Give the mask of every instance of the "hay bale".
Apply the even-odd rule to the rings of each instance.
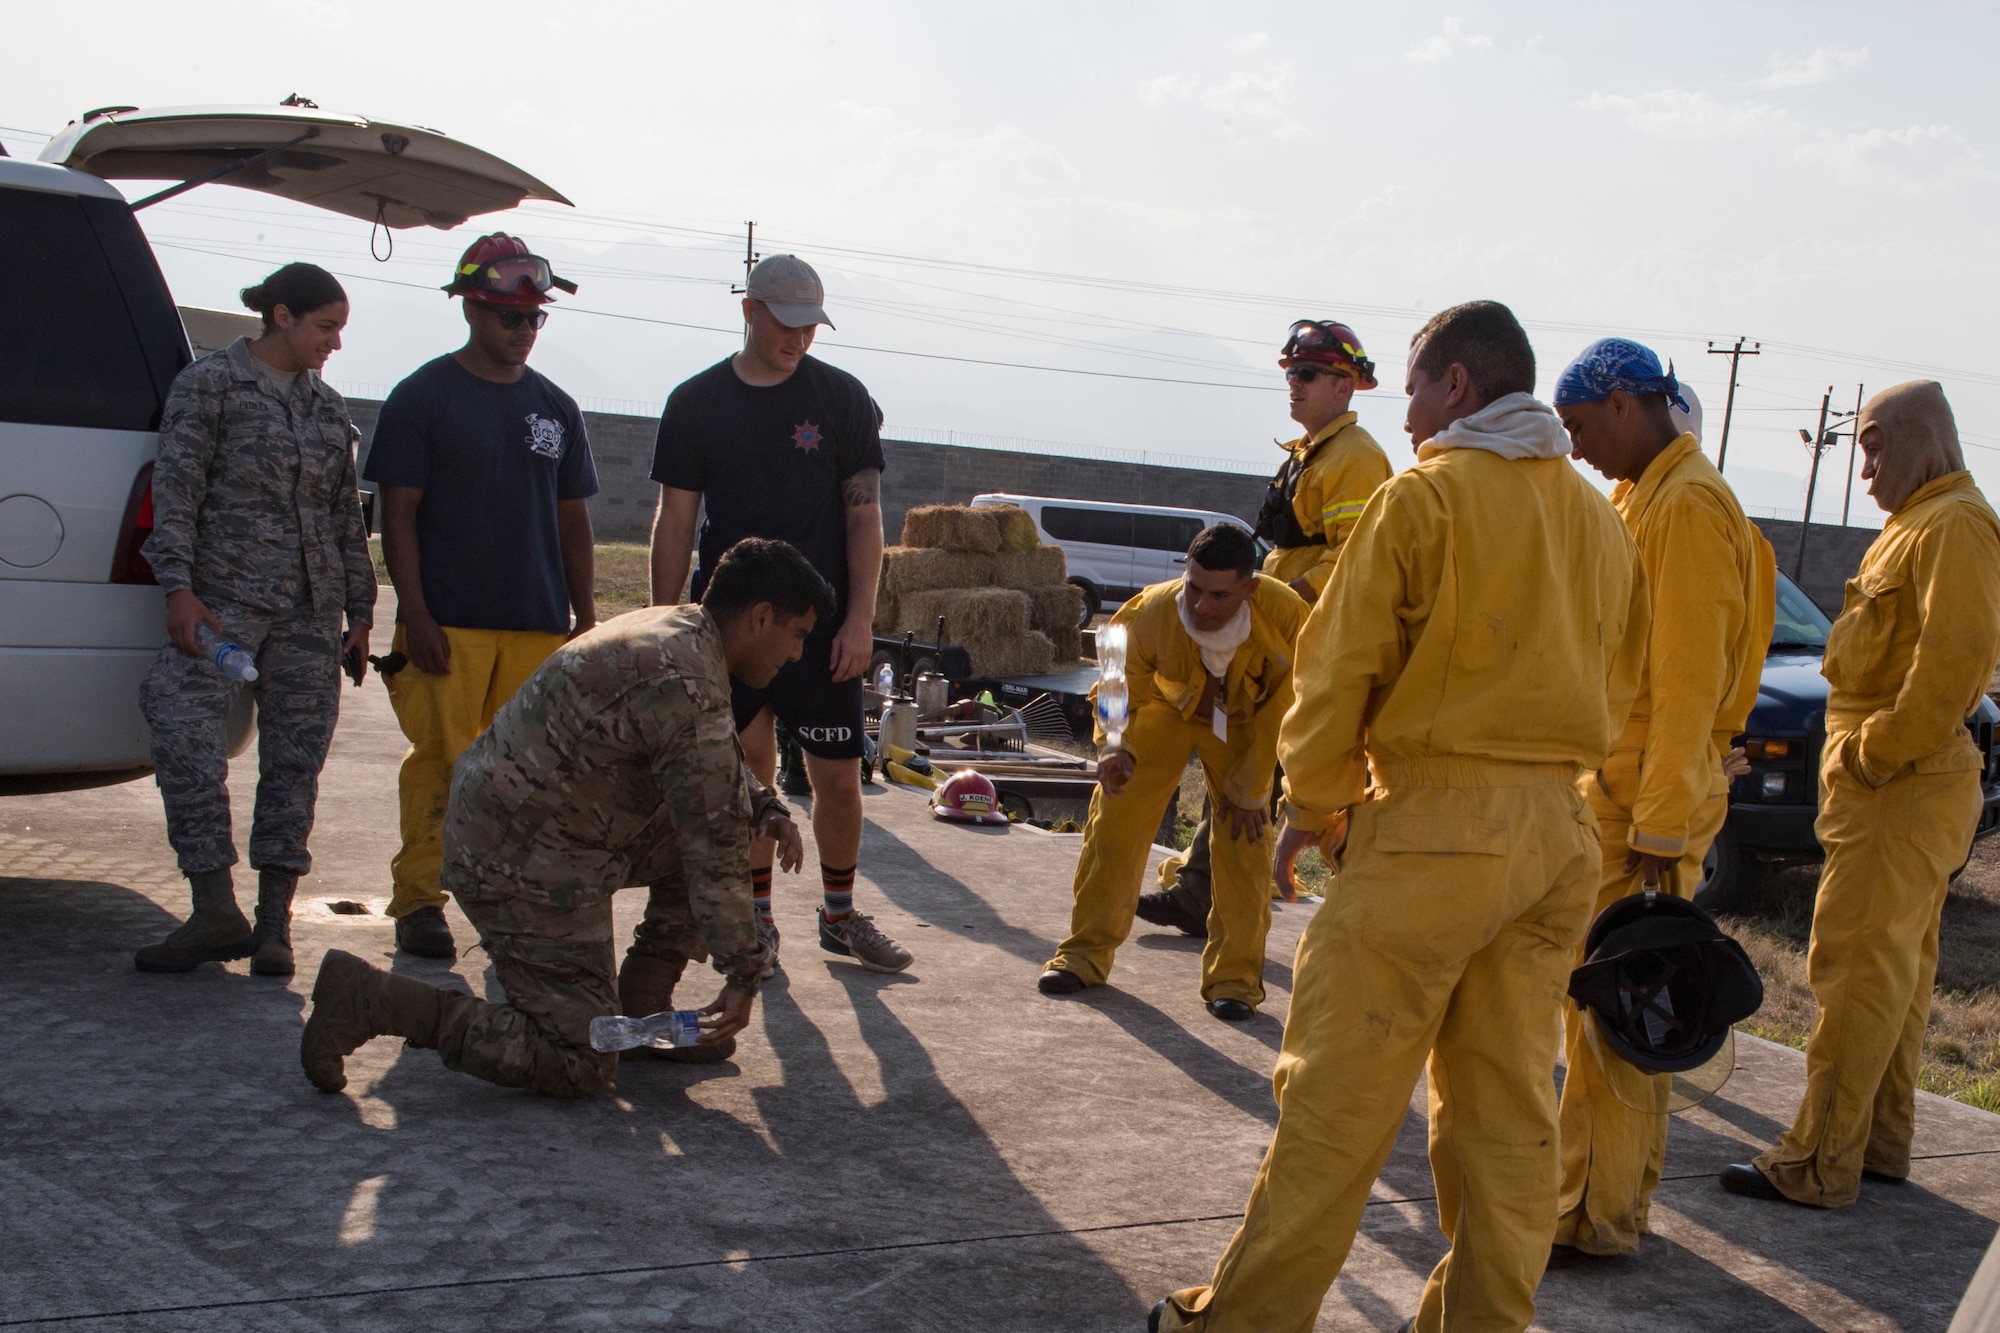
[[[894,594],[942,589],[994,586],[994,556],[928,547],[891,546],[885,549],[880,584],[884,591]]]
[[[943,549],[954,551],[990,554],[1000,549],[1002,541],[1002,526],[989,509],[950,505],[934,505],[912,508],[906,515],[901,541],[902,546]]]
[[[1028,634],[1028,598],[1024,592],[991,587],[987,588],[923,590],[897,594],[895,633],[913,632],[927,640],[935,633],[939,616],[944,618],[946,643],[961,645],[991,642]]]
[[[975,640],[964,643],[975,675],[1000,676],[1041,675],[1049,672],[1054,660],[1053,646],[1048,636],[1039,632],[1025,631],[1018,634]]]
[[[1060,629],[1077,629],[1080,623],[1083,601],[1081,589],[1066,583],[1053,584],[1025,589],[1030,601],[1030,628],[1047,633]]]
[[[1062,584],[1067,578],[1066,560],[1062,548],[1055,546],[1039,546],[1025,551],[1004,551],[994,556],[992,582],[994,586],[1030,591],[1036,588],[1054,584]]]
[[[1033,550],[1042,544],[1039,529],[1029,512],[1019,506],[1003,504],[980,507],[994,516],[1001,528],[1001,547],[1003,551],[1024,552]]]
[[[872,631],[877,634],[892,634],[896,632],[896,594],[885,587],[878,589]]]
[[[1051,626],[1039,631],[1051,640],[1053,661],[1057,663],[1067,663],[1079,660],[1081,653],[1081,629],[1073,621],[1065,626]]]

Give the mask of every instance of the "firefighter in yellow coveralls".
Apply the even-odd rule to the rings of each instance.
[[[1129,722],[1120,748],[1102,753],[1075,878],[1071,930],[1037,984],[1044,994],[1063,995],[1106,983],[1116,950],[1129,934],[1153,837],[1192,757],[1200,758],[1220,830],[1213,847],[1214,891],[1203,958],[1201,992],[1211,1014],[1227,1021],[1247,1021],[1263,999],[1264,945],[1270,922],[1270,843],[1268,821],[1278,725],[1292,701],[1292,642],[1308,612],[1303,602],[1283,584],[1256,574],[1255,543],[1243,528],[1225,522],[1201,531],[1189,548],[1183,580],[1150,586],[1120,609],[1112,623],[1128,629]],[[1108,742],[1100,725],[1097,744]]]
[[[1630,708],[1642,669],[1649,601],[1637,550],[1616,513],[1568,462],[1569,442],[1552,410],[1531,397],[1535,366],[1528,338],[1506,306],[1477,301],[1442,312],[1417,333],[1409,359],[1407,421],[1420,461],[1378,490],[1342,556],[1340,575],[1301,633],[1298,697],[1280,733],[1288,825],[1276,849],[1280,884],[1291,893],[1291,860],[1315,841],[1339,864],[1338,881],[1304,933],[1294,967],[1295,987],[1273,1086],[1281,1115],[1239,1228],[1206,1286],[1179,1291],[1154,1308],[1153,1328],[1211,1333],[1307,1333],[1348,1252],[1428,1058],[1430,1145],[1441,1227],[1454,1246],[1431,1274],[1411,1328],[1527,1329],[1555,1225],[1558,1173],[1554,1076],[1558,1007],[1597,892],[1599,837],[1578,779],[1601,764]]]
[[[1982,807],[1981,755],[1962,722],[1973,713],[2000,657],[2000,521],[1965,469],[1951,409],[1937,383],[1917,380],[1886,390],[1865,404],[1856,427],[1870,493],[1891,516],[1847,587],[1844,607],[1828,638],[1823,670],[1830,684],[1816,836],[1827,853],[1813,916],[1807,975],[1820,1012],[1807,1047],[1807,1087],[1792,1127],[1753,1163],[1726,1167],[1720,1183],[1734,1193],[1832,1208],[1854,1203],[1863,1177],[1898,1184],[1909,1176],[1916,1074],[1933,995],[1941,911],[1950,876],[1966,858]]]
[[[1561,374],[1553,400],[1580,459],[1617,483],[1611,497],[1642,552],[1652,610],[1645,671],[1631,714],[1607,759],[1583,784],[1601,829],[1603,866],[1594,914],[1646,887],[1690,898],[1700,883],[1702,862],[1728,811],[1728,781],[1723,765],[1755,702],[1775,615],[1775,565],[1772,550],[1693,436],[1675,427],[1670,408],[1686,405],[1670,365],[1663,370],[1655,352],[1629,340],[1609,337],[1592,344]],[[1637,1251],[1665,1156],[1669,1076],[1647,1075],[1620,1059],[1606,1060],[1587,1036],[1583,1011],[1564,1006],[1566,1071],[1559,1111],[1563,1178],[1553,1263]]]

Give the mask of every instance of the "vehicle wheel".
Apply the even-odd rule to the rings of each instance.
[[[1073,578],[1067,581],[1082,593],[1082,606],[1080,611],[1079,628],[1088,628],[1093,620],[1101,611],[1101,599],[1096,589],[1086,580]]]
[[[1032,803],[1027,797],[1016,792],[1001,790],[999,794],[999,805],[1001,810],[1018,822],[1029,822],[1033,820],[1034,814]]]
[[[1704,861],[1702,882],[1694,896],[1695,904],[1712,913],[1745,911],[1755,907],[1760,895],[1763,866],[1753,853],[1737,844],[1725,827],[1712,844]]]

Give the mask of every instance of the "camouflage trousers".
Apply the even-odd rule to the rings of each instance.
[[[619,1011],[612,909],[614,888],[578,890],[571,879],[558,891],[537,884],[483,879],[452,859],[449,824],[443,884],[474,925],[508,999],[501,1004],[447,991],[440,1016],[438,1048],[446,1066],[501,1085],[562,1097],[592,1097],[611,1085],[619,1055],[594,1051],[588,1042],[590,1021]],[[677,874],[651,884],[644,919],[636,930],[630,952],[682,964],[707,960],[707,950],[691,909],[685,880]]]
[[[205,602],[222,624],[224,635],[255,655],[259,678],[247,686],[224,677],[212,661],[187,656],[171,644],[163,647],[140,685],[140,706],[151,730],[151,755],[165,810],[169,840],[185,876],[225,868],[237,863],[227,786],[228,766],[227,717],[240,689],[252,690],[257,712],[259,772],[249,849],[251,867],[306,874],[312,865],[307,845],[314,820],[318,779],[339,712],[340,614],[314,615],[308,608],[285,614],[253,610],[220,601]]]

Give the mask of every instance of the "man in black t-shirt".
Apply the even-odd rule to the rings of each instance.
[[[800,657],[762,689],[733,683],[732,709],[751,772],[769,786],[776,777],[775,719],[783,719],[802,751],[813,793],[812,826],[824,883],[818,930],[821,947],[879,971],[901,971],[912,957],[851,905],[861,834],[862,676],[872,656],[874,610],[883,546],[878,488],[883,461],[877,408],[858,379],[807,355],[818,324],[829,324],[818,274],[793,255],[764,258],[750,274],[742,307],[746,330],[744,350],[682,383],[671,394],[662,417],[651,476],[663,486],[651,547],[652,600],[661,605],[680,601],[700,523],[698,561],[688,596],[698,599],[721,553],[746,536],[781,539],[798,548],[835,589],[840,612],[819,623]],[[752,879],[759,931],[775,961],[779,941],[770,899],[772,843],[759,840],[752,851]]]
[[[381,486],[384,558],[399,598],[393,647],[409,664],[381,674],[410,747],[399,773],[402,846],[390,863],[398,948],[418,956],[451,958],[456,948],[442,910],[441,834],[455,762],[502,706],[564,640],[595,625],[593,539],[585,500],[599,489],[581,414],[571,397],[527,365],[553,285],[574,292],[517,238],[497,233],[474,242],[445,291],[462,297],[469,338],[463,349],[425,364],[395,387],[381,410],[364,475]]]

